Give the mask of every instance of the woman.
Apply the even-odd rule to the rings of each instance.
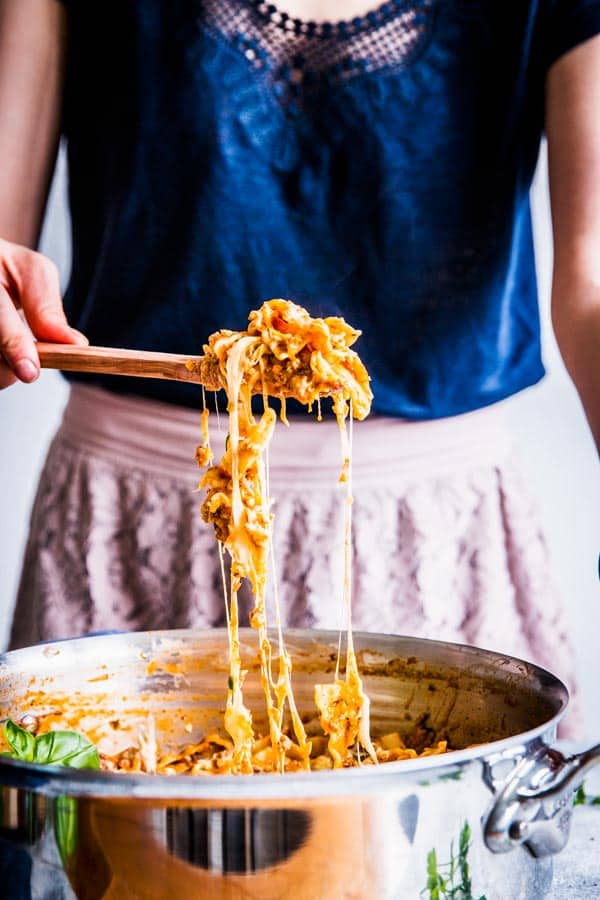
[[[600,3],[583,0],[529,0],[510,12],[497,3],[396,0],[373,9],[368,0],[287,0],[284,12],[259,0],[117,3],[0,0],[0,186],[0,333],[2,385],[35,379],[40,368],[34,342],[16,311],[20,306],[35,338],[110,345],[196,354],[208,334],[221,327],[244,328],[248,310],[271,296],[291,297],[316,314],[341,314],[364,333],[358,348],[373,378],[374,417],[355,429],[354,623],[357,627],[466,641],[537,660],[572,680],[569,642],[548,574],[544,543],[514,466],[503,427],[503,401],[543,377],[528,196],[543,127],[548,135],[555,247],[553,321],[561,350],[600,443],[600,293],[598,279],[600,216]],[[179,384],[74,376],[65,419],[50,451],[39,489],[12,634],[13,646],[95,630],[221,624],[220,576],[214,538],[199,519],[189,463],[197,437],[198,391]],[[276,501],[276,559],[287,624],[336,627],[339,621],[340,519],[334,427],[302,418],[298,409],[289,432],[280,427],[271,456],[271,489]],[[68,140],[74,267],[64,309],[50,263],[25,248],[36,242],[61,124]]]

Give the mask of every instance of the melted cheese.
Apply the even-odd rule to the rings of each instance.
[[[330,735],[330,751],[335,765],[347,765],[355,744],[362,744],[374,761],[375,756],[368,732],[368,701],[362,689],[352,642],[349,571],[351,505],[350,482],[350,448],[345,425],[350,405],[358,419],[367,416],[371,400],[368,375],[355,352],[349,348],[360,334],[338,318],[314,319],[300,307],[285,300],[273,300],[250,314],[247,332],[220,331],[210,337],[198,367],[204,387],[227,391],[229,424],[228,443],[222,460],[207,471],[199,486],[207,490],[202,516],[214,525],[217,537],[232,558],[228,618],[230,633],[230,674],[225,726],[233,741],[233,766],[236,771],[249,771],[253,736],[251,715],[242,700],[243,675],[239,653],[237,592],[243,577],[250,579],[255,599],[249,623],[257,630],[262,683],[269,726],[273,768],[284,771],[291,740],[283,734],[284,712],[289,710],[295,741],[295,754],[308,769],[311,748],[296,708],[291,681],[291,660],[285,648],[279,622],[279,673],[274,679],[272,668],[272,648],[267,632],[265,596],[268,554],[273,526],[264,460],[275,422],[275,415],[268,405],[268,396],[281,400],[281,418],[287,424],[285,402],[289,396],[310,407],[316,403],[321,417],[321,399],[331,396],[342,439],[342,472],[340,479],[348,483],[344,601],[347,609],[347,644],[345,681],[337,675],[333,685],[317,687],[315,697],[325,731]],[[264,412],[257,422],[251,410],[251,397],[262,393]]]

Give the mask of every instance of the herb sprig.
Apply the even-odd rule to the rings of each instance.
[[[427,857],[427,885],[420,895],[428,895],[429,900],[476,900],[472,893],[472,886],[468,856],[471,840],[471,830],[468,822],[465,822],[459,836],[458,851],[455,856],[453,840],[450,846],[450,861],[446,863],[438,863],[436,850],[432,848]],[[485,896],[481,896],[477,900],[486,900]]]
[[[588,805],[600,806],[600,795],[596,796],[587,795],[585,788],[585,782],[583,782],[576,791],[573,801],[573,806]]]

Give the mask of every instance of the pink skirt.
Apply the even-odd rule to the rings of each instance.
[[[353,426],[353,622],[358,629],[469,643],[531,660],[559,674],[573,690],[573,659],[545,545],[534,506],[515,466],[500,404],[474,413],[432,422],[414,422],[374,417]],[[11,638],[11,647],[98,631],[222,626],[225,622],[220,565],[213,529],[201,521],[195,448],[200,441],[200,417],[198,412],[75,385],[46,461],[35,502]],[[288,428],[278,423],[270,450],[270,488],[275,516],[275,558],[284,625],[338,629],[340,622],[343,553],[344,489],[338,482],[341,460],[337,424],[296,418]],[[212,415],[210,436],[217,455],[224,445],[227,420]]]

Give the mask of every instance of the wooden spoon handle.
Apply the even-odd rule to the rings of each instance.
[[[38,342],[37,347],[42,367],[63,370],[149,378],[166,379],[201,383],[197,372],[189,370],[186,363],[198,361],[199,357],[188,357],[181,355],[146,351]]]

